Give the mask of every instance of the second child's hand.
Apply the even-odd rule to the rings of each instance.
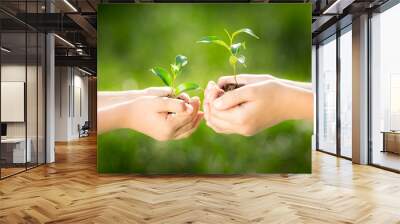
[[[217,86],[214,82],[210,82],[205,92],[204,106],[205,116],[208,125],[216,132],[228,134],[235,133],[247,136],[253,135],[284,120],[297,119],[307,119],[312,120],[313,114],[313,95],[311,90],[294,85],[290,85],[277,79],[269,78],[265,80],[255,77],[250,78],[238,76],[238,83],[246,85],[239,88],[225,93],[221,88],[228,79],[230,81],[231,77],[221,77]]]

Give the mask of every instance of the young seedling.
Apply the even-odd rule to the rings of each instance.
[[[177,55],[175,59],[175,63],[170,65],[170,72],[161,67],[155,67],[149,70],[152,72],[152,73],[160,78],[166,86],[171,87],[173,91],[171,97],[174,98],[178,97],[181,93],[193,90],[195,90],[199,89],[199,85],[194,83],[183,83],[177,86],[176,85],[176,77],[182,73],[183,66],[184,67],[188,64],[188,60],[186,56],[182,55]]]
[[[223,87],[224,91],[229,91],[240,87],[244,85],[238,83],[236,79],[237,71],[237,65],[238,63],[245,67],[246,67],[246,59],[244,55],[239,52],[246,49],[245,41],[236,43],[234,42],[236,37],[240,34],[247,34],[257,39],[261,39],[249,28],[244,28],[231,33],[229,33],[225,28],[224,30],[228,37],[229,42],[227,43],[221,39],[216,36],[207,36],[200,39],[197,43],[203,43],[210,44],[210,43],[219,45],[225,48],[229,53],[229,63],[233,70],[234,80],[235,78],[235,83],[231,84],[228,84]]]

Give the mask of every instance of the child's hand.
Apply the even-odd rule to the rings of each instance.
[[[98,108],[101,108],[110,106],[122,103],[127,101],[132,100],[138,97],[145,96],[167,96],[171,94],[172,94],[172,89],[169,87],[150,87],[145,89],[139,90],[114,91],[99,91],[98,94]]]
[[[185,138],[195,131],[199,124],[203,116],[202,112],[199,112],[200,101],[198,97],[195,97],[189,100],[186,96],[184,100],[178,99],[173,99],[166,97],[160,97],[149,96],[145,97],[140,97],[129,105],[127,109],[127,114],[131,114],[126,120],[127,127],[136,130],[152,137],[157,140],[162,141]]]
[[[127,128],[135,130],[145,134],[153,138],[161,141],[185,138],[195,131],[203,117],[203,113],[199,111],[200,102],[198,97],[189,98],[188,94],[182,94],[176,99],[166,97],[172,92],[153,88],[148,96],[137,96],[131,100],[105,107],[99,109],[99,133],[120,128]]]
[[[272,78],[268,78],[264,81],[256,80],[258,78],[238,76],[238,83],[246,85],[239,88],[225,93],[221,88],[224,83],[232,83],[230,77],[220,78],[218,85],[211,81],[206,89],[204,106],[205,116],[208,125],[215,131],[219,133],[237,133],[246,136],[251,136],[261,131],[282,121],[290,119],[303,119],[308,118],[312,119],[312,110],[313,96],[312,92],[295,86],[288,85]]]

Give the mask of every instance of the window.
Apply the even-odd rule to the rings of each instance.
[[[370,157],[373,164],[393,169],[400,170],[400,65],[399,61],[400,43],[400,33],[398,29],[398,23],[400,20],[400,6],[399,4],[379,14],[374,14],[371,20],[371,48],[372,69],[371,74],[371,96],[370,100],[371,108],[370,114],[371,124],[371,135],[372,145]]]
[[[351,26],[349,26],[343,30],[340,39],[340,145],[340,154],[345,157],[352,158],[352,35]]]
[[[336,54],[336,36],[333,36],[318,46],[318,52],[318,106],[318,149],[324,151],[332,153],[336,153]]]
[[[0,66],[0,77],[1,103],[0,108],[1,116],[2,137],[0,147],[0,178],[4,178],[37,166],[41,164],[45,163],[45,60],[46,56],[45,47],[45,34],[40,32],[34,28],[30,28],[10,15],[0,12],[0,17],[8,21],[13,22],[12,28],[6,24],[0,24],[0,45],[1,49]],[[19,2],[20,13],[35,13],[42,9],[43,1],[36,1],[32,2]],[[2,1],[0,6],[4,6]]]

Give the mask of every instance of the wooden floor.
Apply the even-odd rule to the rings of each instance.
[[[27,169],[24,167],[22,168],[1,168],[1,174],[2,176],[0,177],[5,177],[10,176],[17,173],[25,171]]]
[[[389,152],[383,152],[376,150],[375,149],[373,156],[373,162],[376,164],[387,167],[397,170],[400,170],[400,154],[397,154]]]
[[[94,138],[86,138],[85,140],[57,146],[57,163],[37,168],[0,181],[0,223],[173,223],[382,223],[400,223],[400,175],[372,167],[353,165],[348,161],[318,152],[313,152],[313,175],[291,175],[287,177],[278,175],[180,177],[175,176],[145,177],[130,175],[97,175],[96,170],[96,143]]]

